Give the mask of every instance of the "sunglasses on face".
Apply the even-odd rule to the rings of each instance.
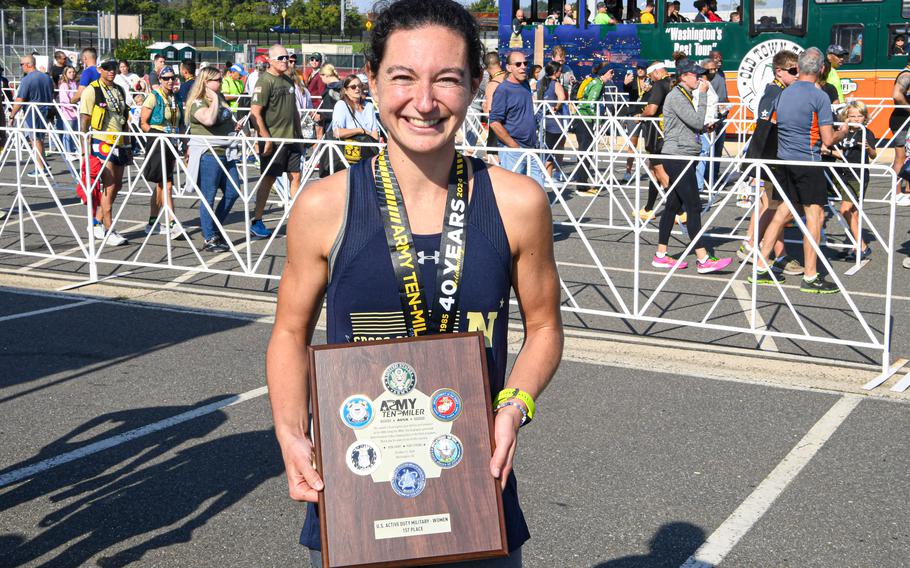
[[[280,61],[285,62],[289,60],[289,56],[287,55],[282,55],[274,58],[275,61]]]
[[[792,67],[784,70],[786,71],[786,72],[793,76],[797,76],[798,74],[798,68],[796,67]]]
[[[523,67],[527,66],[527,61],[517,61],[512,63],[512,65],[516,67]]]
[[[159,78],[159,80],[166,81],[170,81],[175,79],[176,78],[172,75],[173,76],[163,76]]]
[[[357,85],[351,84],[353,85],[349,85],[347,88],[351,90],[361,90],[362,88],[363,87],[359,84],[355,84]]]
[[[220,82],[218,83],[222,82],[223,78],[221,77],[218,77],[210,79],[207,81]]]

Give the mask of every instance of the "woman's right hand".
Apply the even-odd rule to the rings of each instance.
[[[289,489],[289,495],[294,501],[318,502],[318,492],[323,491],[324,485],[314,466],[315,460],[313,443],[305,436],[294,436],[279,440],[285,465]]]
[[[211,103],[215,103],[218,101],[218,97],[216,91],[207,87],[206,88],[206,97]]]

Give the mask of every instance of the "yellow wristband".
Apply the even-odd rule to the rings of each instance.
[[[528,409],[527,415],[528,421],[532,420],[534,416],[536,406],[533,398],[527,392],[514,388],[508,388],[502,390],[497,396],[494,406],[497,406],[501,403],[509,399],[516,399],[522,402]]]

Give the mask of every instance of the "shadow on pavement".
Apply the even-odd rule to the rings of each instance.
[[[646,555],[633,555],[606,561],[595,565],[591,568],[677,568],[685,562],[698,548],[706,539],[705,532],[697,526],[686,522],[667,523],[660,527],[649,543],[650,552]]]
[[[195,530],[269,480],[282,474],[282,460],[271,429],[226,435],[209,441],[196,443],[226,422],[226,414],[220,411],[130,442],[40,474],[0,496],[0,512],[36,499],[45,499],[59,507],[38,522],[43,531],[30,540],[16,534],[0,535],[0,565],[22,565],[52,553],[53,557],[44,560],[41,566],[75,566],[87,564],[91,558],[113,548],[110,554],[101,556],[95,564],[106,567],[123,566],[140,560],[150,551],[190,541]],[[34,460],[13,466],[9,470],[79,447],[71,439],[113,421],[121,425],[99,435],[105,438],[148,422],[156,416],[174,416],[190,407],[166,407],[112,413],[93,420],[45,448]],[[128,548],[117,546],[130,540]]]

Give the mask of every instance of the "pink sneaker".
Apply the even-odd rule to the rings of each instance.
[[[721,270],[727,267],[732,262],[732,258],[725,258],[719,259],[710,255],[704,262],[698,261],[696,263],[698,273],[703,274],[709,273]]]
[[[662,258],[655,255],[652,259],[652,266],[656,268],[665,269],[671,269],[675,265],[678,270],[687,268],[688,264],[687,262],[678,260],[666,255]]]

